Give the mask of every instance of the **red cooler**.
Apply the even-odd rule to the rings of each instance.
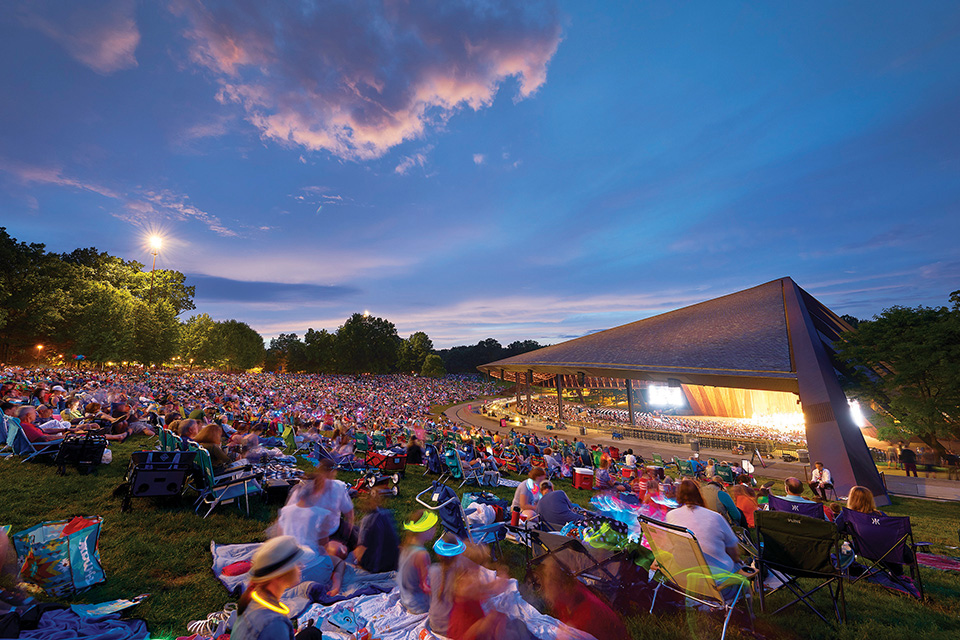
[[[573,484],[575,488],[587,490],[592,490],[594,482],[594,473],[593,469],[587,468],[574,468]]]

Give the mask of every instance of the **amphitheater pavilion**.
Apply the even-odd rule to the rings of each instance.
[[[800,287],[788,276],[746,290],[477,367],[486,374],[521,385],[555,386],[559,412],[563,416],[562,389],[594,386],[627,388],[629,418],[633,424],[638,404],[645,409],[643,395],[634,393],[638,387],[680,388],[689,410],[696,415],[734,418],[801,413],[811,460],[822,460],[833,475],[837,495],[845,495],[852,485],[867,486],[883,505],[887,503],[885,487],[840,385],[834,364],[832,343],[851,326]]]

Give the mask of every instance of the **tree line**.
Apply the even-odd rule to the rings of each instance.
[[[26,364],[81,358],[84,363],[133,362],[150,365],[165,363],[182,356],[185,365],[192,356],[180,348],[194,349],[199,339],[203,344],[204,361],[210,366],[231,370],[242,370],[257,366],[263,361],[265,349],[261,336],[245,323],[234,320],[215,322],[205,315],[206,322],[180,322],[179,315],[194,308],[195,287],[186,285],[185,274],[164,268],[148,273],[141,262],[124,260],[93,248],[82,248],[63,254],[48,252],[43,244],[19,242],[0,226],[0,362],[14,361]],[[195,329],[197,324],[203,324],[202,337]]]

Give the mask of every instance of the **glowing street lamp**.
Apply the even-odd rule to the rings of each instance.
[[[36,344],[37,354],[37,360],[38,364],[40,362],[44,345],[40,344]]]
[[[150,301],[152,304],[153,300],[154,281],[155,279],[154,271],[155,272],[156,259],[162,245],[162,238],[157,235],[152,235],[149,239],[149,244],[151,248],[153,256],[153,262],[151,272],[151,278]]]

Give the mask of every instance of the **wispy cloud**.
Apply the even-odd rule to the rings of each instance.
[[[236,232],[225,225],[218,217],[191,204],[188,196],[169,190],[136,189],[129,192],[125,192],[71,176],[58,167],[46,167],[13,162],[0,157],[0,171],[11,175],[23,185],[51,185],[94,193],[117,202],[120,209],[114,209],[111,214],[122,220],[148,228],[159,219],[194,220],[203,224],[209,229],[222,236],[237,236]]]
[[[474,164],[479,165],[480,165],[484,164],[485,160],[486,159],[484,154],[479,153],[475,153],[474,155],[473,153],[473,160]]]
[[[411,155],[402,157],[400,162],[394,169],[395,173],[401,175],[405,175],[411,170],[417,167],[424,168],[428,158],[427,154],[433,149],[431,145]]]
[[[104,75],[139,66],[135,54],[141,38],[135,19],[135,5],[133,0],[86,0],[64,4],[57,2],[30,2],[20,16],[24,24],[39,31],[59,44],[74,58],[97,72]]]
[[[546,82],[547,66],[562,40],[559,12],[553,0],[532,0],[521,3],[469,0],[437,0],[409,3],[381,2],[306,2],[264,3],[257,0],[236,0],[211,8],[186,0],[173,0],[170,10],[185,20],[191,60],[211,72],[220,89],[219,100],[240,104],[263,137],[348,159],[375,159],[402,142],[422,137],[425,132],[465,108],[476,110],[489,106],[507,78],[517,79],[517,100],[529,97]]]

